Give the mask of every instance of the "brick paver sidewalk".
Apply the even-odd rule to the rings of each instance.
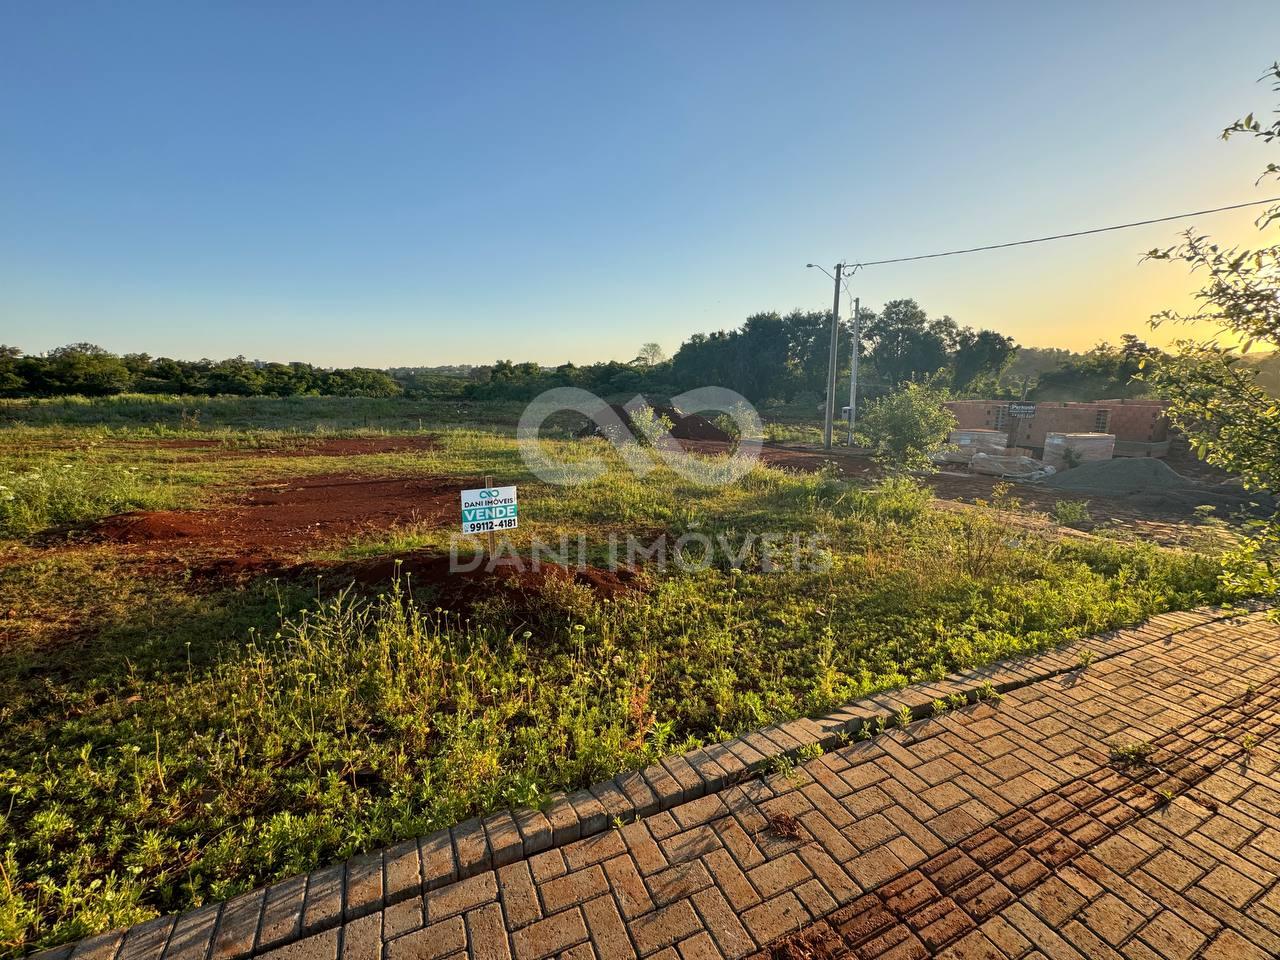
[[[1252,958],[1280,956],[1280,629],[1259,613],[1198,612],[1171,615],[1046,655],[870,699],[821,720],[784,725],[623,777],[534,811],[489,818],[183,915],[85,941],[75,948],[73,960],[222,960],[265,954],[273,960],[423,960],[458,957],[513,958],[891,957]],[[813,742],[829,745],[818,759],[760,776],[754,768]],[[933,698],[966,690],[972,705],[929,717]],[[919,718],[904,728],[875,731],[905,704]],[[1001,702],[972,702],[987,683],[1006,691]]]

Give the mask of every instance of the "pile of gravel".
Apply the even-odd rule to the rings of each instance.
[[[1117,458],[1111,460],[1087,462],[1077,467],[1053,475],[1045,481],[1046,486],[1061,490],[1093,493],[1112,496],[1160,492],[1170,492],[1193,489],[1198,485],[1176,472],[1159,458]]]

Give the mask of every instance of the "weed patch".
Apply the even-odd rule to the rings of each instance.
[[[140,467],[114,463],[95,463],[77,459],[52,457],[31,462],[18,469],[0,470],[0,536],[20,537],[57,525],[78,523],[129,510],[166,508],[177,504],[181,498],[174,484],[145,473]]]

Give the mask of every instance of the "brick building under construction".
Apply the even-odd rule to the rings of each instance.
[[[949,401],[944,405],[956,415],[959,429],[988,429],[1009,433],[1011,446],[1042,453],[1047,433],[1088,433],[1111,434],[1115,436],[1114,456],[1143,457],[1164,457],[1169,451],[1169,426],[1165,401],[1138,399],[1107,399],[1085,402],[1057,401],[1036,403],[1033,417],[1015,419],[1010,413],[1011,401],[989,400],[967,400]]]

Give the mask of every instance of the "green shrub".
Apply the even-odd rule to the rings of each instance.
[[[1088,501],[1073,501],[1059,500],[1054,505],[1052,516],[1055,522],[1064,526],[1075,527],[1089,524],[1092,520]]]
[[[48,459],[23,468],[0,471],[0,535],[15,537],[27,535],[55,525],[77,523],[129,510],[173,506],[178,496],[171,485],[151,480],[137,467],[114,464],[97,464],[74,460]]]
[[[884,466],[896,470],[920,470],[932,468],[931,457],[945,447],[951,430],[956,426],[955,416],[941,404],[947,399],[946,392],[924,384],[909,383],[896,392],[872,401],[860,417],[856,429],[856,436],[860,444],[870,448],[873,459]]]
[[[650,406],[643,406],[629,412],[635,440],[641,445],[647,447],[653,446],[661,436],[670,432],[674,426],[673,422],[666,415],[658,414]]]

